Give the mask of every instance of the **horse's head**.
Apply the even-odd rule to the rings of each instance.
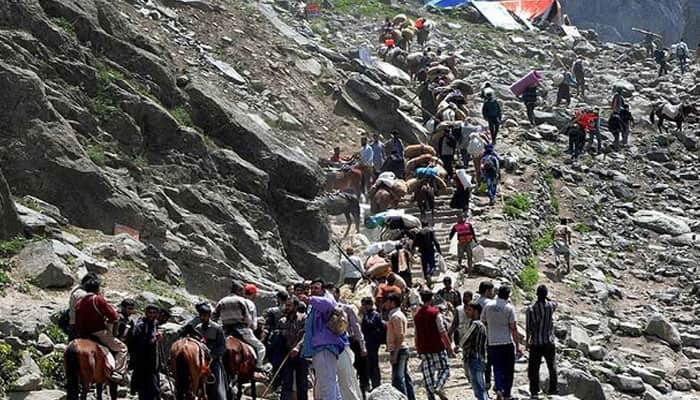
[[[688,104],[684,104],[682,107],[682,111],[684,115],[692,115],[690,114],[696,115],[698,114],[698,110],[696,106],[696,104],[692,103]]]

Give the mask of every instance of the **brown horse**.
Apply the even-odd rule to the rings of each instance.
[[[363,177],[361,169],[354,168],[347,171],[331,171],[327,172],[326,176],[325,191],[329,192],[336,191],[350,191],[360,196],[362,193],[362,179]]]
[[[196,340],[191,338],[183,338],[174,342],[170,350],[170,370],[174,372],[175,386],[175,394],[176,400],[184,400],[207,399],[206,390],[206,381],[209,374],[209,364],[208,355]]]
[[[117,400],[117,384],[109,381],[110,373],[107,366],[106,356],[94,341],[87,339],[75,339],[69,343],[64,353],[64,364],[66,380],[67,400],[86,400],[91,383],[96,385],[96,396],[97,400],[102,400],[103,385],[108,384],[110,397],[113,400]]]
[[[257,395],[256,392],[255,373],[256,365],[256,357],[253,349],[242,341],[230,335],[226,340],[226,348],[223,359],[224,368],[230,379],[235,377],[237,385],[237,399],[240,400],[243,394],[242,385],[248,381],[251,385],[251,395],[253,400],[255,400]]]
[[[435,214],[435,190],[432,184],[429,180],[422,180],[420,183],[418,188],[415,193],[414,198],[419,207],[421,220],[423,220],[427,211],[431,211],[431,224],[434,220]]]
[[[398,199],[386,188],[382,187],[382,188],[377,189],[371,199],[371,211],[373,214],[381,212],[391,208],[394,208],[398,206]]]

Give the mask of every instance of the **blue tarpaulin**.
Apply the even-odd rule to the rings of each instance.
[[[471,2],[471,0],[431,0],[425,4],[426,7],[445,8],[452,8],[459,7],[463,5]]]

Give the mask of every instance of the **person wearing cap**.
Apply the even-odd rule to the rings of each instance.
[[[160,382],[159,375],[160,365],[159,350],[158,348],[163,339],[162,334],[158,332],[158,318],[160,310],[158,305],[150,304],[145,307],[144,316],[138,319],[128,339],[129,361],[129,368],[133,371],[131,379],[131,394],[138,394],[139,400],[157,400],[160,396]]]
[[[70,341],[76,338],[77,334],[75,326],[76,321],[75,309],[77,302],[88,294],[84,287],[87,282],[99,279],[98,275],[93,272],[89,272],[81,279],[81,283],[72,290],[69,296],[68,313],[69,320],[68,325],[68,340]]]
[[[201,311],[203,306],[207,305],[208,307],[208,302],[200,302],[195,305],[195,309],[196,315],[186,322],[182,327],[178,329],[177,334],[178,338],[186,337],[191,335],[191,334],[197,332],[193,329],[201,322],[199,315]]]
[[[450,375],[448,357],[455,356],[443,317],[438,308],[432,305],[433,293],[429,290],[421,292],[421,299],[423,304],[414,315],[415,335],[415,348],[421,359],[420,366],[429,400],[434,400],[436,396],[443,400],[449,399],[445,394],[444,387]]]
[[[211,320],[212,308],[207,304],[202,304],[198,309],[198,315],[200,322],[195,326],[195,330],[208,349],[211,359],[209,366],[210,370],[210,377],[207,381],[206,390],[208,400],[226,400],[226,394],[227,380],[222,361],[225,350],[225,336],[222,326]]]
[[[493,367],[493,374],[495,382],[495,388],[498,398],[510,399],[514,377],[516,356],[522,355],[518,341],[517,321],[514,307],[509,301],[511,289],[508,285],[500,285],[496,301],[488,302],[481,315],[481,320],[487,328],[488,357]]]
[[[539,372],[542,359],[544,357],[549,373],[549,385],[548,395],[558,394],[557,373],[555,358],[556,353],[553,316],[557,306],[556,303],[548,299],[548,288],[544,285],[539,285],[536,292],[537,301],[526,309],[526,336],[525,340],[526,346],[529,350],[528,375],[530,386],[530,393],[532,398],[536,398],[539,394],[540,388]]]
[[[221,321],[224,331],[226,335],[237,335],[245,342],[254,348],[257,356],[256,365],[258,369],[264,368],[265,347],[259,339],[253,333],[257,323],[255,315],[250,311],[255,309],[254,304],[248,299],[243,297],[244,287],[237,281],[232,282],[231,294],[221,299],[217,304],[212,314],[213,321]],[[254,290],[249,286],[249,292]]]
[[[113,326],[113,333],[114,337],[124,342],[133,327],[133,322],[130,317],[134,314],[136,304],[134,300],[130,298],[126,298],[120,303],[118,313],[119,317]]]
[[[258,357],[257,362],[258,369],[265,370],[270,370],[264,364],[266,352],[265,346],[254,333],[258,330],[258,315],[257,308],[254,301],[257,297],[257,287],[251,283],[247,283],[244,287],[243,297],[246,299],[245,303],[248,308],[250,319],[248,328],[244,328],[241,332],[243,333],[243,340],[255,348]]]

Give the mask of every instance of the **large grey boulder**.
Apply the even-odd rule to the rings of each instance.
[[[10,190],[1,169],[0,170],[0,240],[7,240],[13,238],[22,233],[22,225],[16,210],[14,202],[11,196]]]
[[[41,241],[28,244],[15,258],[15,263],[19,273],[31,282],[41,288],[67,288],[73,285],[76,280],[76,276],[56,253],[54,249],[54,245],[52,241]]]
[[[369,393],[367,400],[406,400],[407,398],[405,395],[391,385],[392,384],[385,383],[376,388]]]
[[[619,391],[624,393],[639,394],[643,393],[645,390],[645,386],[642,378],[638,377],[633,377],[622,375],[613,375],[610,379],[613,386]]]
[[[669,234],[673,236],[676,236],[691,232],[691,229],[687,223],[683,220],[681,218],[662,213],[654,210],[639,210],[633,216],[633,220],[637,225],[661,234]]]
[[[62,390],[38,390],[40,391],[22,392],[12,392],[8,393],[8,399],[11,400],[66,400],[66,392]]]
[[[559,371],[559,376],[558,385],[560,394],[565,395],[574,394],[579,400],[606,400],[606,395],[599,380],[588,373],[582,370],[571,368],[564,368]]]
[[[660,314],[656,314],[651,317],[644,330],[644,334],[657,337],[666,341],[673,348],[679,348],[682,344],[682,339],[678,329],[661,315]]]
[[[380,131],[385,132],[398,131],[402,140],[407,144],[413,144],[423,142],[427,139],[428,131],[415,121],[400,108],[405,102],[378,83],[363,74],[353,73],[340,91],[340,99],[360,118]]]
[[[584,329],[579,327],[575,325],[569,325],[567,333],[566,342],[566,346],[573,348],[583,351],[584,353],[588,353],[589,350],[592,343],[592,340],[588,334]]]
[[[18,378],[13,381],[10,385],[10,391],[15,392],[29,392],[41,389],[42,381],[41,371],[36,363],[32,358],[29,352],[23,351],[20,357],[20,365],[17,371]]]
[[[39,333],[45,329],[51,322],[51,316],[65,308],[65,304],[50,303],[38,307],[34,304],[27,304],[21,303],[5,304],[0,303],[0,337],[6,338],[10,336],[15,336],[23,340],[36,340]]]

